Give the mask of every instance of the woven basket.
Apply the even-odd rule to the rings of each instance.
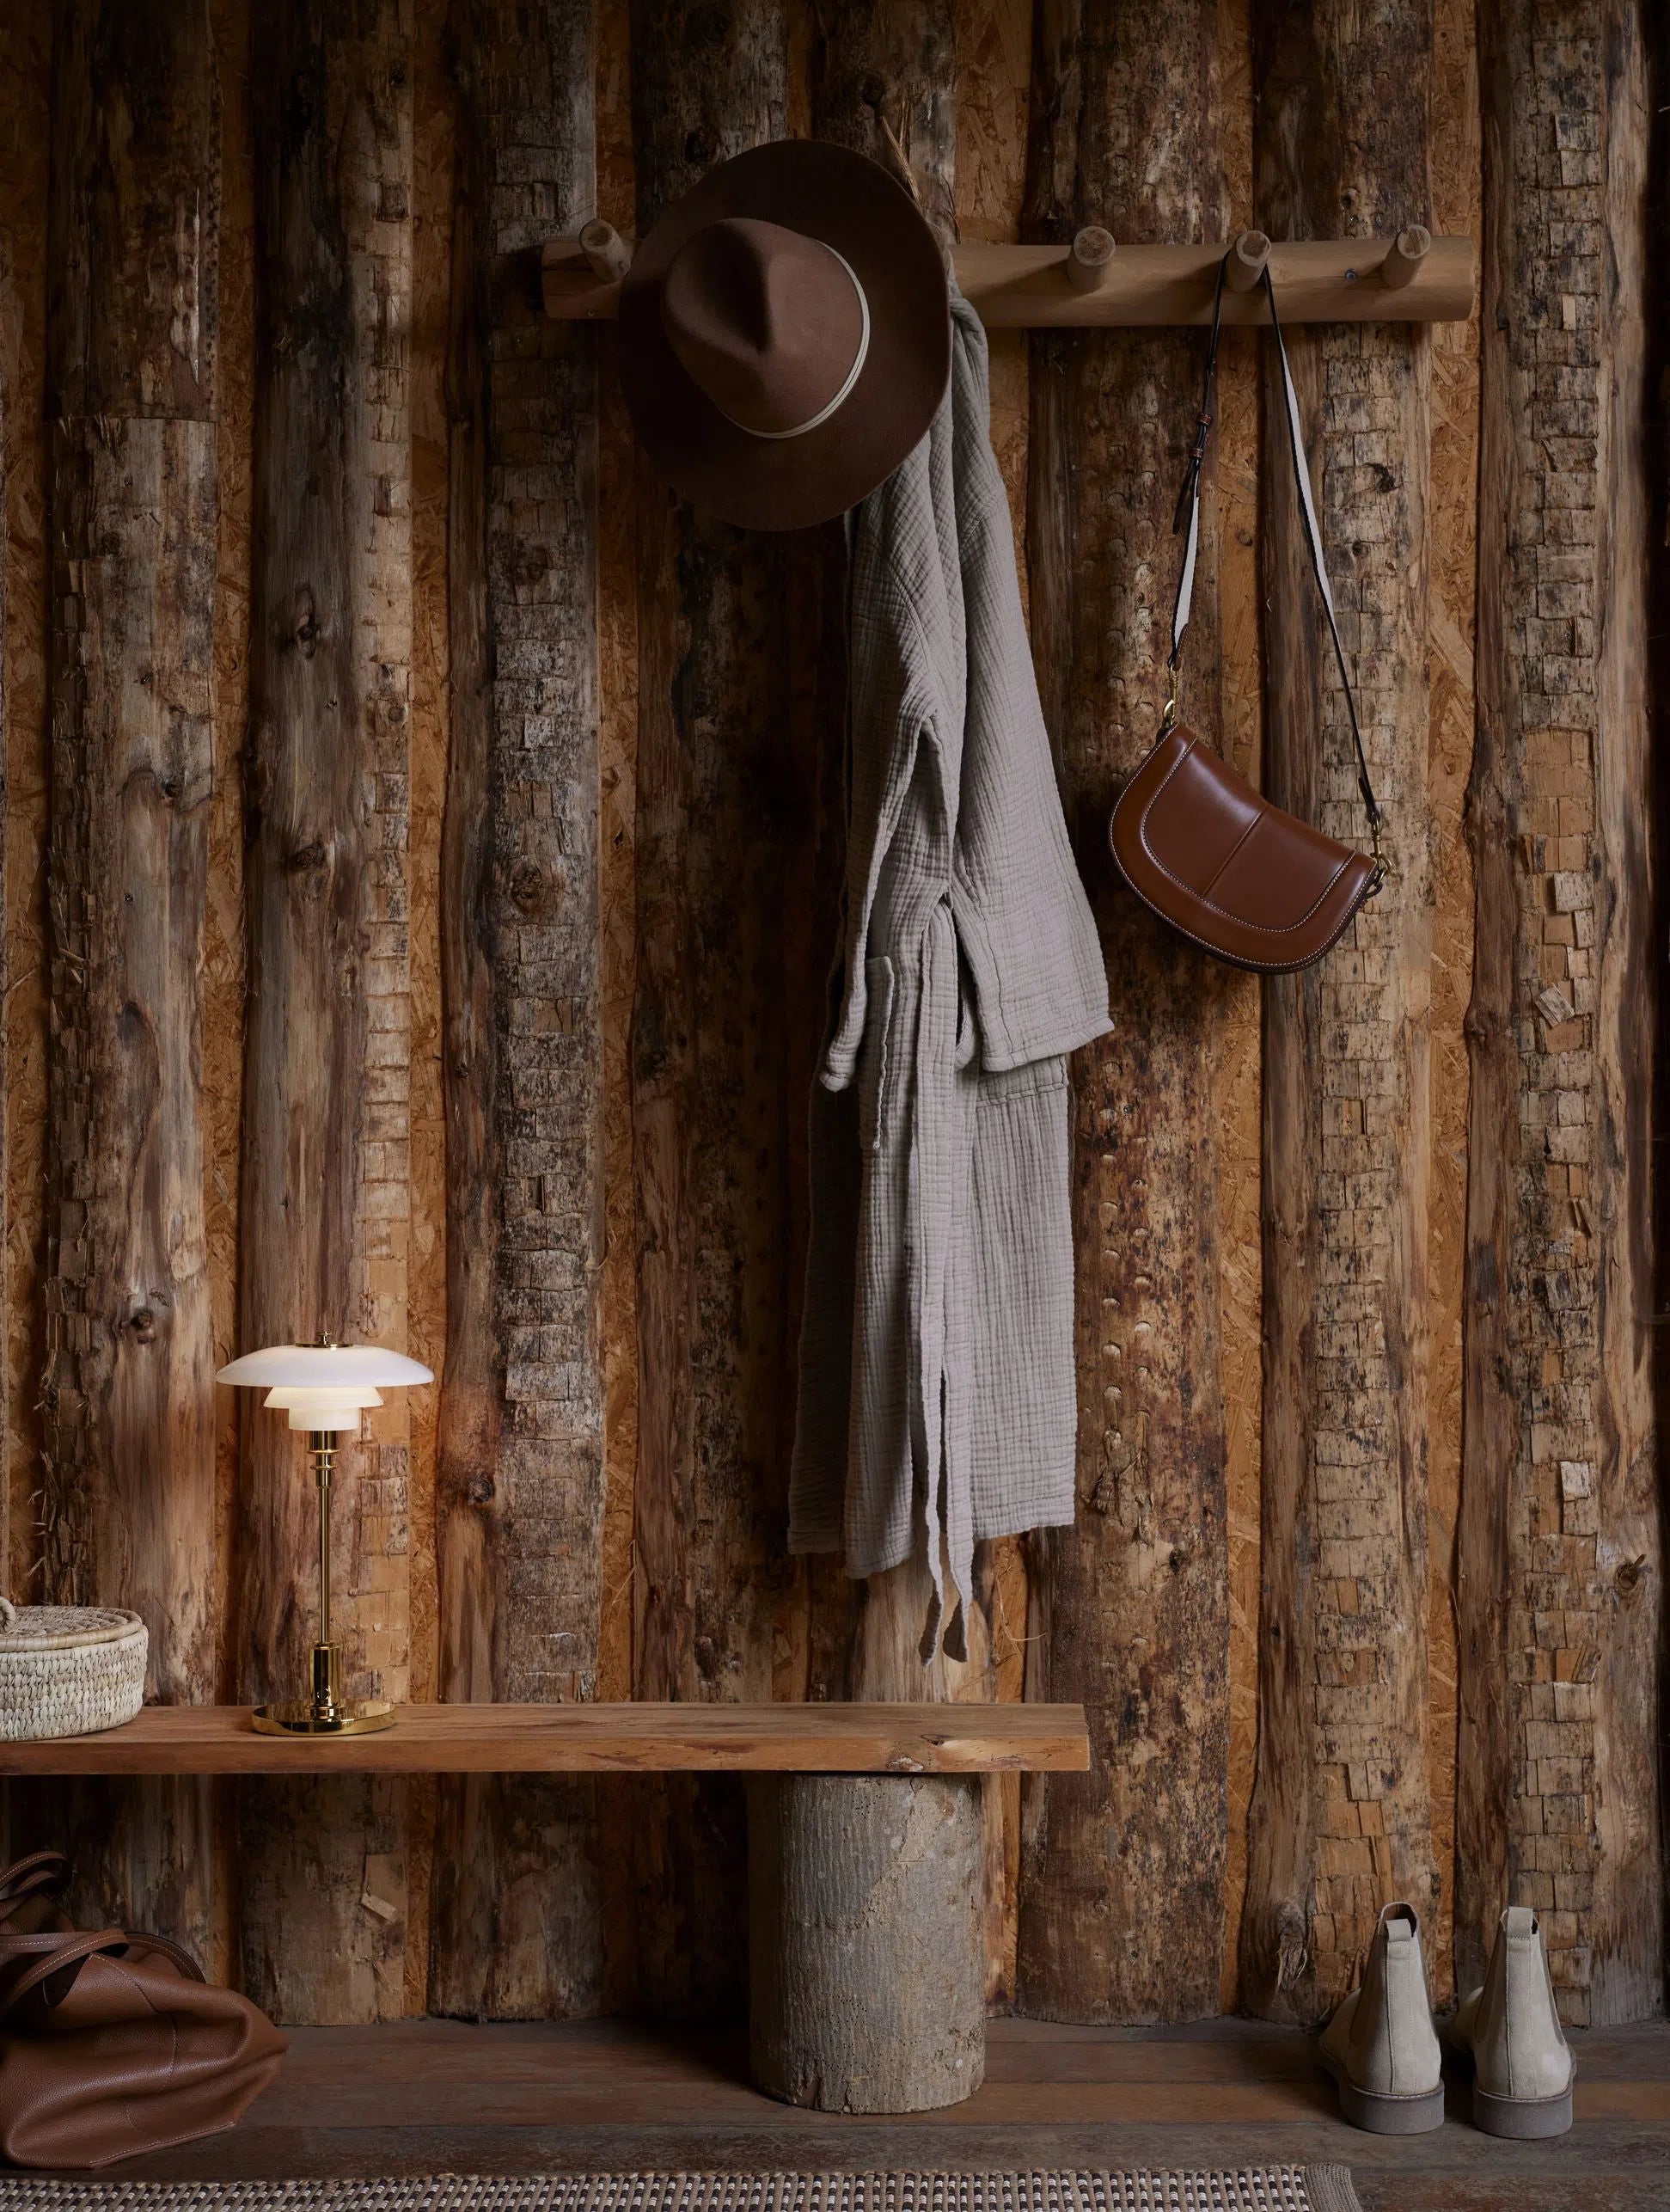
[[[149,1635],[143,1620],[132,1613],[114,1608],[52,1606],[17,1608],[0,1596],[0,1741],[65,1737],[107,1730],[131,1720],[143,1707]]]

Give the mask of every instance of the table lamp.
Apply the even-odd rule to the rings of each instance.
[[[359,1430],[362,1412],[382,1404],[382,1389],[432,1382],[431,1370],[400,1352],[376,1346],[339,1345],[327,1338],[313,1344],[274,1345],[242,1356],[218,1370],[217,1380],[226,1384],[267,1388],[264,1406],[287,1413],[290,1430],[305,1432],[319,1495],[320,1636],[312,1651],[311,1696],[257,1706],[252,1725],[260,1733],[324,1735],[369,1733],[388,1726],[395,1718],[392,1704],[383,1700],[343,1700],[340,1694],[340,1653],[331,1637],[330,1486],[339,1434]]]

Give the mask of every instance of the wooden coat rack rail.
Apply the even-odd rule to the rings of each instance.
[[[1222,245],[1118,245],[1107,230],[1091,225],[1067,245],[959,244],[953,256],[958,285],[989,328],[1171,327],[1208,324]],[[1267,319],[1259,281],[1269,267],[1284,322],[1429,322],[1466,320],[1477,289],[1474,242],[1465,236],[1433,236],[1422,225],[1410,225],[1394,238],[1273,242],[1260,231],[1245,230],[1235,238],[1225,305],[1225,322],[1251,326]],[[621,279],[631,266],[632,245],[605,222],[593,221],[575,236],[548,242],[542,253],[541,274],[546,313],[559,321],[600,321],[615,316]]]

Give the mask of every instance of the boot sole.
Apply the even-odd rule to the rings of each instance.
[[[1432,2091],[1412,2095],[1384,2095],[1361,2090],[1346,2080],[1332,2062],[1324,2056],[1322,2063],[1337,2085],[1341,2111],[1347,2122],[1361,2131],[1384,2135],[1411,2135],[1431,2131],[1441,2126],[1445,2117],[1445,2093],[1441,2083]]]
[[[1482,2131],[1501,2138],[1527,2140],[1551,2137],[1568,2132],[1573,2124],[1573,2100],[1570,2088],[1555,2097],[1536,2099],[1505,2098],[1485,2093],[1475,2085],[1472,2099],[1474,2124]]]

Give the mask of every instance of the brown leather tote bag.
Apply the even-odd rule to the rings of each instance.
[[[1211,423],[1227,260],[1220,268],[1199,422],[1174,525],[1187,535],[1171,630],[1171,688],[1157,744],[1118,798],[1109,830],[1114,855],[1130,887],[1153,910],[1200,947],[1233,965],[1267,973],[1289,972],[1318,960],[1338,941],[1363,903],[1379,891],[1387,873],[1379,843],[1380,816],[1373,794],[1323,555],[1299,413],[1267,267],[1263,279],[1282,371],[1300,506],[1314,572],[1329,625],[1356,750],[1359,782],[1374,849],[1367,855],[1339,843],[1268,801],[1177,718],[1178,682],[1183,639],[1188,626],[1199,536],[1201,478]]]
[[[287,2047],[286,2038],[242,1995],[206,1984],[197,1964],[183,1949],[165,1939],[112,1928],[78,1933],[53,1904],[68,1878],[68,1863],[56,1853],[40,1853],[0,1874],[0,2154],[15,2166],[92,2168],[229,2128],[275,2074]]]

